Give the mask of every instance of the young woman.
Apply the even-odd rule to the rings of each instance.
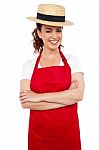
[[[51,4],[40,4],[38,8],[37,16],[36,18],[32,17],[28,17],[29,20],[36,22],[36,27],[32,34],[34,39],[33,41],[33,45],[35,49],[35,52],[39,52],[33,56],[33,60],[29,60],[23,65],[21,81],[20,82],[20,97],[21,103],[23,108],[27,108],[30,109],[29,131],[28,138],[28,150],[81,150],[80,132],[79,127],[79,123],[77,111],[77,103],[83,99],[84,89],[84,80],[83,73],[78,60],[75,56],[71,55],[67,55],[66,53],[61,51],[62,31],[64,26],[68,25],[72,25],[73,23],[65,19],[65,9],[63,6]]]

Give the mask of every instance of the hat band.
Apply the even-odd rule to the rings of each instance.
[[[46,21],[59,22],[65,22],[65,16],[59,16],[47,15],[39,13],[37,13],[37,19],[43,20]]]

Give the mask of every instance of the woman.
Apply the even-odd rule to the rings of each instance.
[[[63,6],[51,4],[40,4],[38,8],[37,17],[28,17],[27,19],[31,20],[35,22],[37,26],[34,30],[32,34],[34,38],[33,45],[35,49],[35,52],[38,52],[38,55],[36,54],[33,59],[28,61],[23,65],[22,76],[20,83],[20,97],[21,103],[23,108],[27,108],[30,109],[29,131],[28,136],[28,150],[81,150],[80,134],[78,117],[77,110],[77,103],[83,99],[84,87],[84,80],[82,71],[80,67],[79,62],[75,56],[69,55],[61,51],[61,47],[62,35],[63,26],[72,25],[73,23],[65,19],[65,9]]]

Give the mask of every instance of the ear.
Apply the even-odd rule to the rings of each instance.
[[[41,36],[41,31],[37,30],[37,35],[38,33],[39,38],[43,38]]]

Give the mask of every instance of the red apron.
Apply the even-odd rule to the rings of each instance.
[[[77,111],[77,103],[69,106],[65,106],[61,108],[52,109],[50,110],[30,110],[29,130],[28,135],[28,150],[81,150],[80,135],[78,118]],[[37,93],[56,92],[65,90],[69,89],[71,82],[71,71],[70,67],[67,62],[66,58],[64,56],[61,51],[59,51],[63,62],[65,66],[49,66],[51,67],[38,68],[38,64],[41,56],[41,52],[37,59],[35,66],[34,71],[31,78],[31,82],[30,86],[31,90]]]

